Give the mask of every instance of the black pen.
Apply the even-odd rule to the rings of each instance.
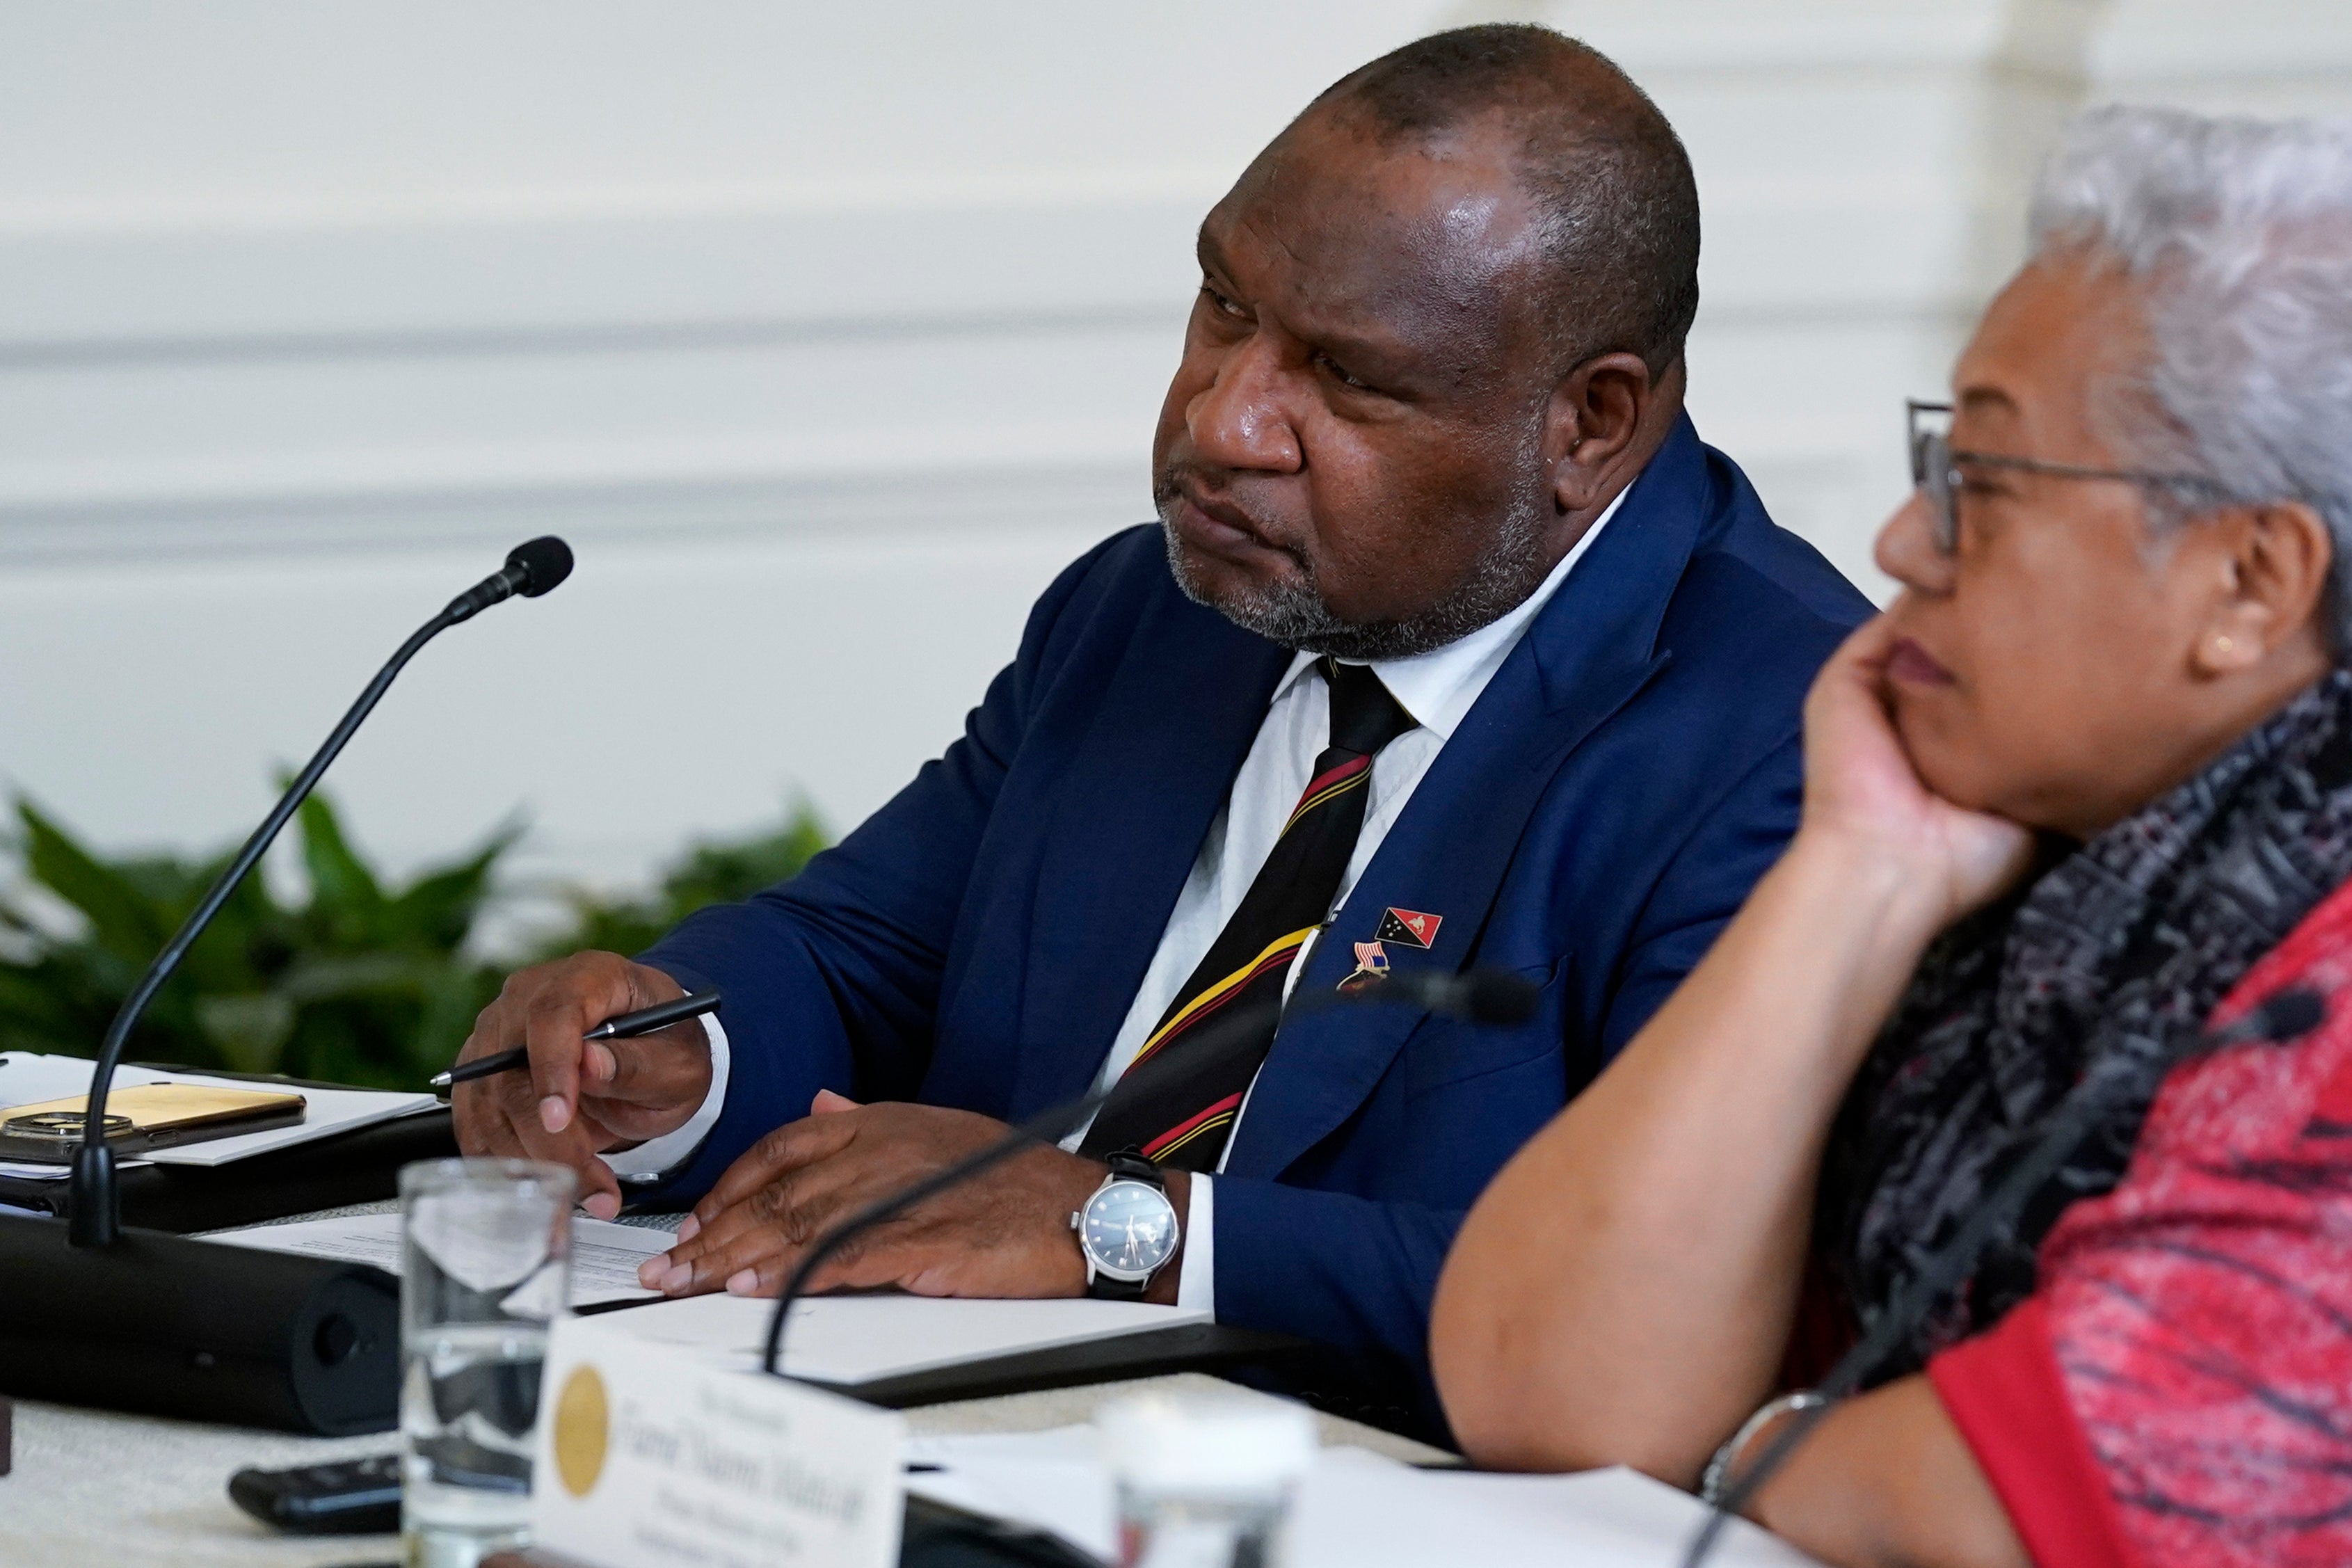
[[[722,1003],[722,994],[716,990],[690,994],[611,1018],[586,1032],[583,1040],[630,1038],[652,1033],[684,1020],[714,1012]],[[439,1089],[526,1066],[530,1056],[526,1047],[517,1047],[463,1063],[429,1079],[431,1088]]]

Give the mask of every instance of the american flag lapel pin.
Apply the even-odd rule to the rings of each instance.
[[[1380,940],[1353,943],[1358,968],[1339,983],[1337,988],[1342,992],[1356,992],[1378,984],[1386,977],[1391,963]]]

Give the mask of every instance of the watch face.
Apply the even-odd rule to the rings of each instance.
[[[1087,1202],[1082,1213],[1080,1234],[1083,1246],[1097,1269],[1120,1279],[1142,1279],[1162,1266],[1174,1255],[1178,1243],[1178,1228],[1171,1204],[1161,1191],[1143,1182],[1121,1180],[1098,1190]]]

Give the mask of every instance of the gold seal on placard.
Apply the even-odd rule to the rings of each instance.
[[[604,1380],[592,1365],[583,1362],[571,1373],[561,1394],[554,1415],[553,1447],[557,1469],[563,1486],[574,1498],[584,1498],[597,1483],[606,1457],[609,1431],[609,1405]]]

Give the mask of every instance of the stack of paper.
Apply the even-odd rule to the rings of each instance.
[[[898,1294],[826,1296],[795,1303],[788,1333],[785,1370],[794,1377],[842,1386],[1210,1320],[1205,1310],[1087,1300],[945,1300]],[[612,1331],[642,1340],[701,1351],[719,1360],[750,1366],[761,1355],[773,1301],[718,1294],[662,1301],[637,1284],[637,1267],[676,1240],[673,1232],[573,1217],[571,1300],[574,1306],[628,1300],[648,1303],[608,1319]],[[397,1213],[373,1213],[211,1232],[207,1240],[368,1263],[399,1272],[402,1217]]]
[[[618,1225],[574,1215],[569,1268],[571,1305],[577,1306],[652,1299],[655,1294],[637,1284],[637,1268],[648,1256],[667,1249],[676,1238],[670,1231]],[[208,1234],[206,1240],[374,1265],[396,1275],[401,1271],[401,1215],[396,1213],[376,1213],[264,1226]]]
[[[908,1491],[974,1513],[1015,1521],[1048,1532],[1097,1558],[1115,1563],[1119,1559],[1116,1496],[1109,1472],[1101,1460],[1096,1427],[1075,1426],[1032,1433],[990,1433],[909,1437],[905,1451]]]
[[[1439,1563],[1457,1568],[1674,1568],[1707,1514],[1704,1505],[1682,1491],[1622,1468],[1563,1476],[1523,1476],[1416,1469],[1360,1448],[1325,1448],[1297,1490],[1290,1520],[1292,1568],[1423,1568]],[[1096,1454],[1093,1428],[1079,1426],[1033,1434],[917,1437],[908,1444],[908,1490],[949,1504],[1043,1529],[1097,1556],[1116,1561],[1115,1500],[1109,1474]],[[1735,1521],[1709,1558],[1709,1568],[1815,1568],[1814,1560],[1756,1527]]]
[[[1675,1568],[1709,1512],[1695,1497],[1626,1468],[1559,1476],[1526,1476],[1414,1469],[1357,1449],[1327,1449],[1301,1489],[1294,1521],[1298,1568],[1417,1568],[1433,1562],[1465,1565],[1543,1563],[1551,1568]],[[1819,1568],[1814,1559],[1759,1528],[1735,1520],[1709,1557],[1709,1568]]]
[[[1041,1300],[950,1300],[893,1294],[819,1297],[795,1302],[787,1332],[784,1371],[795,1378],[847,1387],[937,1369],[1209,1321],[1207,1310],[1081,1299]],[[721,1294],[665,1301],[615,1315],[614,1328],[648,1341],[704,1350],[721,1359],[751,1363],[761,1353],[773,1302]]]

